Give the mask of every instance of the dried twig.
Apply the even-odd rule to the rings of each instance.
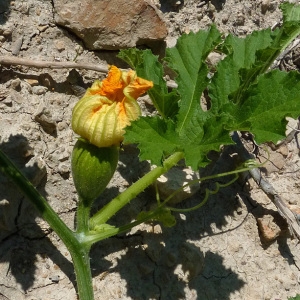
[[[0,64],[3,65],[21,65],[36,68],[40,68],[61,69],[67,68],[76,69],[85,69],[92,70],[104,73],[108,73],[108,66],[93,64],[80,63],[70,62],[62,62],[44,61],[40,61],[23,58],[8,56],[0,56]]]
[[[280,215],[286,220],[290,230],[291,234],[295,236],[300,240],[300,225],[297,218],[297,214],[294,214],[280,197],[275,189],[269,182],[262,178],[261,173],[258,168],[254,168],[249,171],[250,174],[254,180],[276,206]],[[244,146],[239,138],[238,134],[235,132],[232,137],[237,146],[238,153],[240,158],[244,161],[255,158],[249,153]]]
[[[43,61],[33,60],[29,59],[10,56],[0,56],[0,65],[21,65],[30,67],[34,68],[38,68],[61,69],[82,69],[91,70],[103,73],[107,73],[108,71],[108,65],[87,64],[85,63],[65,62]],[[173,81],[171,80],[167,82],[167,86],[170,88],[177,88],[177,84]]]

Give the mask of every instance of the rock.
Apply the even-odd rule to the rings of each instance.
[[[53,134],[56,130],[56,123],[52,116],[52,114],[51,112],[43,102],[42,101],[37,110],[34,114],[34,120],[40,124],[46,133]]]
[[[60,40],[55,40],[54,43],[55,46],[58,51],[61,52],[64,50],[65,50],[65,46],[64,41]]]
[[[261,218],[258,218],[257,221],[258,227],[260,231],[261,235],[261,236],[265,242],[271,242],[276,239],[279,235],[281,231],[280,227],[274,222],[274,219],[272,215],[265,215]]]
[[[166,199],[175,192],[178,191],[169,201],[168,203],[172,205],[179,203],[195,194],[200,189],[200,185],[198,179],[200,178],[199,174],[195,172],[190,168],[182,168],[176,166],[171,169],[166,173],[161,176],[157,179],[157,187],[161,199],[164,200]],[[191,185],[187,186],[183,189],[181,189],[183,186],[194,180],[196,181]]]
[[[144,0],[88,0],[84,1],[80,0],[54,0],[55,14],[55,22],[59,25],[66,27],[84,41],[85,45],[88,49],[94,50],[101,49],[112,50],[131,47],[138,45],[146,45],[151,46],[155,42],[164,40],[167,35],[167,27],[162,19],[158,10],[153,6]]]
[[[32,93],[37,95],[41,95],[45,94],[48,89],[46,87],[42,86],[38,86],[40,85],[36,86],[33,86],[32,91]]]

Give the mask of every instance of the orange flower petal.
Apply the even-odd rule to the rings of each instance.
[[[122,71],[115,66],[111,66],[107,78],[102,81],[97,80],[87,91],[81,100],[75,106],[73,110],[72,121],[72,127],[75,132],[99,147],[108,147],[113,145],[117,145],[123,140],[124,128],[129,125],[132,120],[136,120],[140,115],[140,108],[136,100],[141,95],[153,86],[152,82],[139,78],[134,71]]]

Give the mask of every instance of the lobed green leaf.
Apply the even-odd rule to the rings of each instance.
[[[169,118],[174,119],[178,111],[178,106],[179,96],[175,88],[172,92],[168,92],[168,88],[164,79],[163,78],[163,68],[161,64],[158,60],[157,56],[153,55],[150,50],[144,50],[144,51],[133,48],[134,49],[129,49],[121,50],[118,56],[129,64],[133,68],[136,70],[138,76],[153,81],[154,87],[149,90],[148,93],[153,103],[157,110],[163,118]]]
[[[231,106],[231,115],[233,118],[233,123],[231,129],[236,130],[244,130],[252,132],[255,136],[256,142],[260,144],[264,142],[271,141],[275,143],[285,136],[286,124],[287,122],[285,118],[288,116],[294,118],[298,118],[300,111],[300,73],[293,71],[287,73],[278,70],[274,70],[260,76],[256,84],[251,86],[245,93],[245,99],[242,105],[237,105]]]

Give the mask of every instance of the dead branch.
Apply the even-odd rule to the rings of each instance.
[[[0,64],[3,65],[21,65],[36,68],[62,69],[66,68],[67,69],[85,69],[106,73],[108,72],[108,66],[93,64],[80,63],[70,62],[64,62],[44,61],[40,61],[23,58],[16,57],[10,56],[0,56]]]
[[[61,69],[82,69],[91,70],[103,73],[107,73],[108,71],[108,65],[102,65],[82,63],[68,62],[41,61],[22,58],[11,56],[0,56],[0,65],[5,65],[9,66],[12,65],[18,65],[27,66],[33,68],[38,68]],[[171,80],[167,82],[167,86],[170,88],[177,88],[177,84],[173,81]]]
[[[261,173],[258,168],[254,168],[248,171],[254,180],[276,206],[279,213],[286,221],[288,225],[290,233],[295,236],[300,240],[300,228],[299,223],[297,218],[297,214],[294,214],[285,203],[278,194],[274,187],[267,181],[263,177],[262,179]],[[253,155],[248,152],[242,143],[237,133],[235,131],[232,137],[237,146],[237,151],[240,158],[244,161],[255,158]]]

